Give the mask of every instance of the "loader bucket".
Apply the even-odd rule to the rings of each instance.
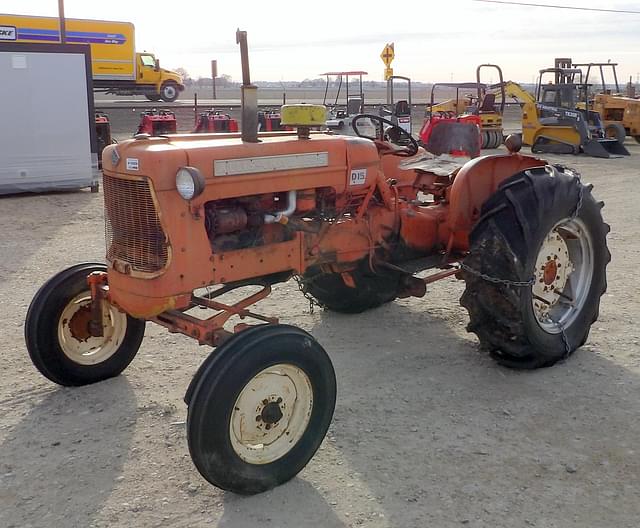
[[[608,138],[606,139],[600,139],[599,141],[604,148],[611,154],[621,156],[629,156],[630,154],[624,145],[617,140],[612,138]]]
[[[620,156],[625,155],[630,155],[627,149],[615,139],[590,139],[583,144],[582,147],[583,152],[589,156],[601,158],[609,158],[611,154]]]

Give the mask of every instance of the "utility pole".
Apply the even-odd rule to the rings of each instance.
[[[59,19],[60,31],[60,40],[61,44],[66,44],[66,26],[64,10],[64,0],[58,0]]]
[[[217,97],[216,96],[216,88],[217,66],[217,60],[211,60],[212,83],[212,93],[214,101]]]

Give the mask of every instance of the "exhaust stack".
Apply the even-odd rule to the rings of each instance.
[[[241,137],[243,142],[259,142],[258,137],[258,114],[257,87],[251,84],[249,66],[247,38],[247,31],[236,30],[236,41],[240,46],[242,69],[241,104],[242,105],[241,124]]]

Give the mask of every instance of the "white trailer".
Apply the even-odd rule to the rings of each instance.
[[[98,161],[89,46],[76,45],[4,43],[0,48],[0,101],[0,194],[73,189],[88,187],[97,190],[100,177]]]

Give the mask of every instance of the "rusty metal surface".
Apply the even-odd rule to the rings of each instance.
[[[129,265],[132,271],[153,273],[162,270],[168,263],[168,243],[156,210],[149,182],[145,179],[134,180],[113,177],[105,174],[103,178],[104,186],[105,218],[106,257],[109,262],[118,262]]]
[[[233,315],[238,315],[241,319],[250,318],[268,323],[277,324],[278,318],[268,317],[246,309],[250,306],[267,297],[271,291],[271,287],[267,285],[261,285],[261,289],[257,292],[247,296],[232,304],[221,303],[210,298],[193,295],[191,299],[193,306],[199,306],[218,311],[212,316],[205,319],[200,319],[189,314],[174,310],[166,311],[150,319],[153,321],[168,328],[170,332],[181,333],[195,339],[201,344],[207,344],[211,346],[217,346],[234,333],[242,331],[251,326],[245,323],[237,324],[231,332],[223,327]],[[208,297],[213,297],[238,289],[233,287],[223,287],[218,291]]]
[[[413,158],[400,164],[399,168],[403,170],[418,170],[435,174],[439,176],[450,176],[463,166],[470,158],[466,156],[454,156],[447,154],[443,154],[435,156],[427,151],[425,154],[417,158]]]

